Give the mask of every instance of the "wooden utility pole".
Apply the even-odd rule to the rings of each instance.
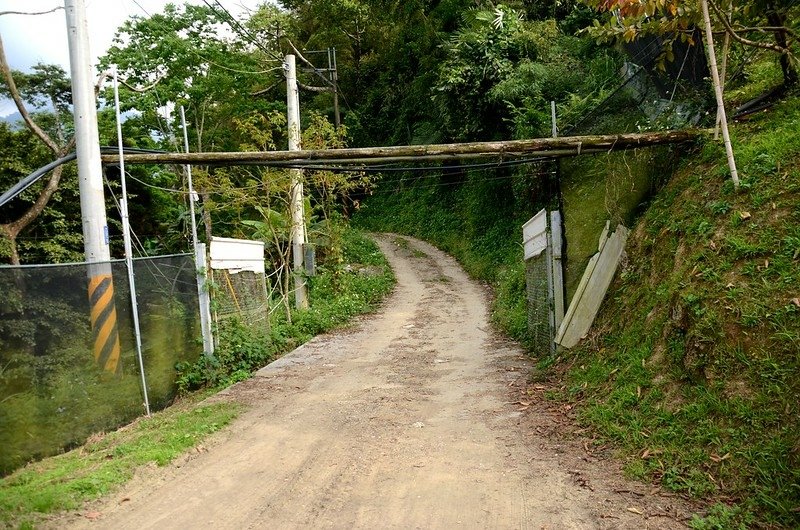
[[[291,231],[295,295],[295,304],[298,309],[308,309],[308,301],[307,288],[304,273],[304,254],[305,234],[303,196],[302,169],[290,169],[291,178],[290,205],[292,222]],[[288,143],[289,151],[301,151],[299,97],[296,74],[296,64],[294,55],[290,54],[285,57],[284,67],[286,72],[287,88],[287,109]]]
[[[85,258],[88,263],[89,293],[95,360],[107,371],[119,372],[120,348],[110,261],[109,236],[106,216],[94,86],[90,60],[88,29],[84,0],[64,0],[66,16],[70,63],[80,199],[85,253]]]
[[[722,89],[719,73],[717,66],[716,55],[713,40],[713,30],[710,18],[707,0],[701,0],[701,3],[705,25],[705,30],[707,49],[717,103],[720,122],[728,163],[735,189],[738,189],[740,184],[729,134]]]

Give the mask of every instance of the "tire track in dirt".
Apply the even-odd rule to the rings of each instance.
[[[377,314],[361,318],[353,328],[318,337],[212,399],[245,402],[249,410],[201,451],[163,469],[148,469],[117,494],[91,506],[103,515],[90,522],[78,513],[53,520],[53,525],[86,528],[454,528],[682,528],[690,508],[679,499],[635,492],[646,487],[625,482],[615,461],[585,451],[571,426],[539,400],[523,409],[512,403],[532,364],[515,344],[490,332],[486,291],[467,277],[454,260],[429,245],[414,239],[385,234],[377,239],[394,268],[399,285]]]

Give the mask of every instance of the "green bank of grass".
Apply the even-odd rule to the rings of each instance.
[[[796,94],[771,109],[733,127],[734,147],[742,180],[741,191],[733,191],[722,145],[709,140],[684,160],[682,166],[637,223],[627,246],[627,257],[610,290],[591,335],[578,349],[560,354],[560,371],[567,389],[561,397],[577,403],[581,419],[624,450],[630,475],[662,484],[667,489],[719,501],[706,517],[693,521],[695,528],[744,528],[754,526],[800,527],[800,407],[800,228],[800,100]]]
[[[197,395],[150,417],[141,419],[117,431],[102,435],[95,435],[82,447],[61,455],[30,464],[5,477],[0,480],[0,525],[31,527],[42,520],[44,514],[79,508],[84,501],[91,500],[113,491],[131,478],[138,467],[152,463],[164,466],[186,451],[197,446],[207,437],[230,423],[237,415],[241,407],[232,403],[221,403],[207,406],[199,405],[203,396]]]

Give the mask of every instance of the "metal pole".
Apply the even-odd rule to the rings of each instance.
[[[206,285],[207,271],[205,255],[205,245],[202,245],[202,253],[198,239],[194,203],[198,199],[193,187],[191,164],[183,165],[187,175],[189,194],[189,200],[192,238],[197,270],[196,278],[197,284],[204,354],[210,356],[214,354],[214,346],[210,313],[210,300],[208,290]],[[183,131],[185,153],[189,153],[188,132],[186,124],[184,107],[180,105],[180,114]]]
[[[726,78],[726,73],[728,53],[730,45],[730,34],[726,31],[724,36],[723,45],[723,52],[720,74],[721,88],[724,93]],[[714,141],[718,140],[719,138],[721,116],[718,108],[715,124],[714,133]],[[729,2],[726,11],[726,17],[729,23],[731,20],[733,7],[732,2]]]
[[[549,331],[549,342],[551,353],[555,353],[555,339],[557,332],[555,310],[555,304],[554,271],[552,265],[553,261],[553,242],[549,224],[549,220],[545,217],[546,242],[545,261],[547,285],[547,299]]]
[[[707,46],[707,50],[718,109],[718,113],[728,162],[735,190],[739,188],[739,179],[729,134],[723,96],[713,41],[713,32],[708,7],[707,0],[701,0],[701,4],[705,23],[705,31]]]
[[[556,106],[555,101],[551,101],[551,111],[552,133],[552,137],[555,138],[558,136],[558,132],[556,118]]]
[[[302,170],[298,169],[290,169],[291,181],[290,199],[292,223],[292,246],[295,292],[295,304],[298,309],[308,309],[308,297],[306,283],[304,275],[304,255],[305,229],[304,220]],[[295,55],[290,54],[285,57],[284,67],[286,71],[287,87],[287,113],[288,135],[288,147],[290,151],[297,151],[301,149],[299,101],[296,73]]]
[[[137,295],[133,267],[132,250],[127,196],[126,175],[124,160],[124,150],[122,136],[121,118],[118,85],[118,73],[115,65],[113,69],[113,84],[119,155],[120,159],[119,163],[121,178],[122,195],[120,206],[123,229],[123,235],[130,293],[137,359],[139,365],[146,416],[150,416],[150,407],[143,359]]]
[[[120,351],[110,260],[109,237],[106,217],[94,87],[89,46],[87,19],[83,0],[65,0],[64,4],[66,17],[70,63],[80,199],[85,254],[88,265],[89,294],[94,355],[97,362],[104,370],[119,373],[121,368],[119,363]]]

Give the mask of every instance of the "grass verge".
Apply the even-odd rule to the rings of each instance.
[[[207,437],[230,423],[238,414],[241,406],[231,403],[222,403],[206,406],[197,405],[206,396],[198,394],[151,416],[111,433],[95,435],[83,446],[70,452],[27,465],[0,480],[0,524],[24,528],[32,527],[48,513],[77,509],[86,501],[95,499],[114,490],[131,478],[138,467],[152,463],[163,467],[189,449],[197,446]]]

